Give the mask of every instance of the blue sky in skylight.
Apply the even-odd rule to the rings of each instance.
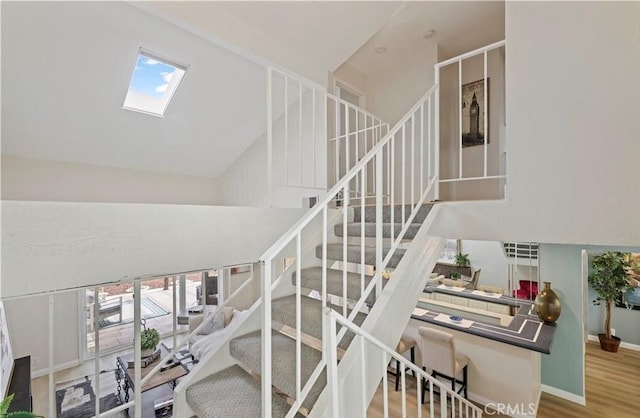
[[[160,62],[152,58],[140,54],[136,66],[130,85],[130,90],[132,90],[156,98],[162,98],[167,89],[175,70],[173,66]]]

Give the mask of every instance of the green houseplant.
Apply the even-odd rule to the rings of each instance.
[[[8,412],[11,403],[15,395],[16,394],[11,394],[4,398],[0,404],[0,418],[43,418],[33,413],[25,411],[12,412]]]
[[[629,263],[625,253],[613,251],[607,251],[593,257],[592,262],[592,272],[588,278],[588,282],[597,294],[597,298],[593,301],[594,305],[600,305],[604,300],[606,307],[605,327],[605,334],[598,334],[601,347],[604,351],[617,352],[621,339],[611,335],[611,310],[612,304],[631,288],[629,273]]]
[[[144,327],[146,328],[141,332],[140,339],[141,343],[142,357],[146,357],[153,354],[156,349],[156,347],[160,340],[160,336],[158,331],[153,328],[148,328]]]
[[[460,267],[466,267],[470,265],[469,256],[468,254],[462,254],[460,251],[455,257],[454,261],[457,266]]]

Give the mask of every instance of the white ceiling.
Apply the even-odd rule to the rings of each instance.
[[[405,62],[410,55],[417,54],[429,44],[438,44],[439,60],[443,60],[503,39],[505,35],[505,3],[501,1],[489,2],[477,1],[469,2],[447,1],[443,2],[423,1],[405,2],[402,10],[388,20],[390,21],[365,44],[347,61],[348,65],[364,74],[390,69],[399,62]],[[430,28],[437,32],[432,38],[426,39],[423,35]],[[384,46],[388,50],[382,54],[376,54],[375,49]]]
[[[336,69],[355,52],[374,34],[383,27],[388,20],[404,3],[395,1],[200,1],[142,3],[140,6],[169,18],[178,18],[193,28],[215,34],[271,61],[324,85],[327,80],[328,72]]]
[[[265,71],[261,66],[156,18],[127,3],[101,2],[2,2],[2,154],[123,168],[214,177],[219,175],[265,130]],[[121,109],[140,46],[148,50],[191,66],[165,117],[161,118]]]
[[[164,2],[131,4],[119,2],[2,2],[2,154],[140,170],[214,177],[219,176],[265,129],[265,72],[260,59],[250,60],[204,39],[216,39],[222,44],[233,44],[325,84],[329,73],[355,53],[348,63],[365,74],[383,68],[397,57],[419,51],[423,30],[433,27],[438,34],[427,42],[437,42],[445,55],[454,55],[504,37],[504,3],[416,2]],[[191,66],[164,119],[121,109],[139,47]],[[385,55],[373,54],[372,49],[383,44],[389,49]]]

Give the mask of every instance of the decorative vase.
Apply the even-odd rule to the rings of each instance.
[[[155,352],[155,348],[151,349],[142,349],[141,352],[141,358],[145,358],[150,356],[154,354]]]
[[[535,306],[538,317],[546,323],[554,323],[560,315],[561,311],[561,304],[559,298],[551,288],[551,282],[544,282],[544,289],[535,297]]]

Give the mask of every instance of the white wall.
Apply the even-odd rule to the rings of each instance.
[[[392,127],[426,92],[434,83],[434,65],[437,61],[437,46],[430,44],[425,46],[425,49],[411,56],[404,62],[399,62],[392,67],[380,72],[372,72],[366,75],[367,87],[366,91],[367,99],[367,109],[389,123]]]
[[[47,369],[49,362],[48,340],[49,326],[49,305],[48,296],[39,296],[23,299],[5,300],[5,305],[7,313],[7,319],[14,355],[19,358],[30,354],[33,374]],[[77,291],[54,294],[54,367],[60,369],[77,364],[81,356],[79,336],[79,297]],[[37,278],[24,276],[23,280],[33,280]],[[48,274],[41,274],[40,279],[46,279]]]
[[[459,151],[460,147],[459,124],[459,102],[458,63],[441,68],[440,74],[440,91],[441,95],[440,108],[440,152],[441,156],[440,175],[441,179],[457,178],[459,174]],[[489,128],[489,142],[487,148],[487,175],[495,175],[504,174],[504,163],[503,154],[505,147],[505,68],[504,47],[487,53],[488,98],[489,106],[488,120]],[[499,199],[502,194],[502,180],[483,180],[452,183],[444,183],[440,185],[441,200]],[[462,177],[482,177],[484,168],[484,146],[480,145],[462,148]],[[462,70],[462,85],[484,78],[483,56],[481,55],[463,61]]]
[[[366,93],[367,87],[367,76],[349,65],[346,62],[330,75],[329,84],[330,93],[334,94],[333,88],[336,80],[339,82],[346,83],[350,87],[357,89],[361,92]]]
[[[255,261],[305,212],[301,209],[271,209],[211,206],[42,202],[2,201],[2,283],[3,297],[131,279],[142,276],[152,276],[191,271]]]
[[[507,201],[452,204],[447,209],[446,235],[467,238],[560,243],[584,243],[618,245],[636,245],[640,240],[640,223],[634,222],[640,202],[637,180],[640,143],[637,139],[637,111],[640,107],[640,80],[636,74],[640,64],[640,3],[606,2],[587,3],[579,2],[507,2],[506,17],[507,56],[506,61],[507,144]]]
[[[212,205],[218,202],[218,181],[213,178],[139,171],[99,166],[27,158],[3,155],[1,160],[2,180],[2,200],[66,201],[97,202],[142,203],[200,204]]]

